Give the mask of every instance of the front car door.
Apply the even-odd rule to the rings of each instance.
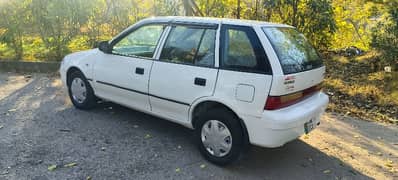
[[[148,83],[150,72],[153,62],[153,56],[159,40],[165,28],[165,25],[159,24],[149,24],[135,28],[129,33],[125,33],[126,35],[117,38],[111,42],[113,49],[111,54],[100,53],[97,58],[94,68],[94,74],[96,95],[102,98],[107,99],[126,106],[140,110],[146,111],[150,111],[148,95]]]
[[[154,61],[152,68],[149,87],[150,101],[153,113],[178,122],[183,124],[188,123],[188,114],[190,106],[195,100],[199,98],[213,95],[217,76],[218,69],[214,68],[215,56],[215,46],[217,29],[217,25],[212,26],[190,25],[189,24],[183,25],[172,25],[158,58],[159,60]]]

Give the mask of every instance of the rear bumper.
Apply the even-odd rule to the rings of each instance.
[[[329,101],[328,97],[325,93],[320,92],[298,103],[288,107],[277,110],[268,111],[264,111],[261,118],[249,116],[243,117],[249,135],[249,139],[252,144],[264,147],[278,147],[284,145],[284,144],[297,138],[305,133],[304,124],[309,121],[313,122],[315,128],[320,122],[320,117],[325,110]]]

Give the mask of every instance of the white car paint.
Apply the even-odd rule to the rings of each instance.
[[[61,78],[66,87],[67,72],[71,68],[77,68],[89,79],[96,96],[181,124],[192,129],[193,113],[197,105],[209,101],[221,103],[233,111],[243,121],[248,133],[250,143],[265,147],[277,147],[297,138],[304,133],[303,124],[311,120],[318,124],[320,115],[324,112],[328,102],[328,98],[324,93],[319,92],[306,99],[295,104],[278,110],[264,110],[265,103],[269,95],[281,95],[302,90],[322,82],[325,69],[324,67],[309,71],[294,74],[284,75],[277,56],[269,40],[261,29],[263,27],[289,27],[291,26],[255,21],[209,18],[167,17],[157,17],[143,20],[130,27],[111,40],[110,44],[133,29],[149,23],[160,23],[181,22],[196,24],[201,23],[217,24],[218,28],[215,41],[215,55],[213,68],[200,67],[189,65],[171,63],[159,61],[161,51],[167,36],[170,31],[170,27],[166,28],[162,35],[152,58],[127,57],[104,53],[96,49],[70,54],[63,59],[60,70]],[[219,69],[220,27],[225,24],[251,27],[256,33],[265,52],[272,70],[272,75]],[[287,88],[284,82],[293,75],[296,82],[293,88]],[[206,86],[194,85],[195,77],[206,79]],[[137,67],[144,68],[144,75],[138,75],[133,72]],[[118,89],[99,82],[101,81],[122,87]]]

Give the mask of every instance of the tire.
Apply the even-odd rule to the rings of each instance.
[[[196,122],[195,127],[195,140],[198,146],[200,153],[209,161],[217,165],[223,166],[230,164],[238,159],[242,153],[246,144],[248,143],[244,136],[243,130],[239,119],[236,115],[229,111],[223,108],[216,108],[218,109],[211,110],[199,116]],[[207,134],[206,131],[209,132],[216,123],[218,126],[216,129],[224,133],[220,136],[216,134],[214,135],[211,133]],[[225,127],[229,132],[231,138],[222,138],[226,135]],[[228,152],[227,146],[229,141],[230,147]],[[212,146],[207,142],[215,142]],[[212,150],[213,148],[221,150],[216,151]],[[224,143],[224,146],[219,145]],[[205,136],[208,135],[209,137]]]
[[[67,79],[68,85],[68,90],[69,96],[73,104],[77,109],[81,109],[85,110],[93,108],[96,104],[96,99],[97,99],[94,94],[94,92],[90,84],[81,71],[74,71],[68,77],[68,81]],[[82,89],[79,89],[79,85],[80,87]]]

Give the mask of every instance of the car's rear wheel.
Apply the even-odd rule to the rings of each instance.
[[[88,81],[80,71],[74,71],[76,72],[72,72],[68,78],[68,90],[70,98],[74,106],[79,109],[89,109],[94,107],[96,103],[96,98],[94,94],[94,92],[89,82]]]
[[[198,117],[197,122],[195,126],[195,136],[199,149],[201,153],[206,159],[215,164],[220,165],[226,165],[231,163],[238,159],[243,149],[244,142],[243,131],[238,118],[233,113],[221,108],[209,111],[202,115]]]

